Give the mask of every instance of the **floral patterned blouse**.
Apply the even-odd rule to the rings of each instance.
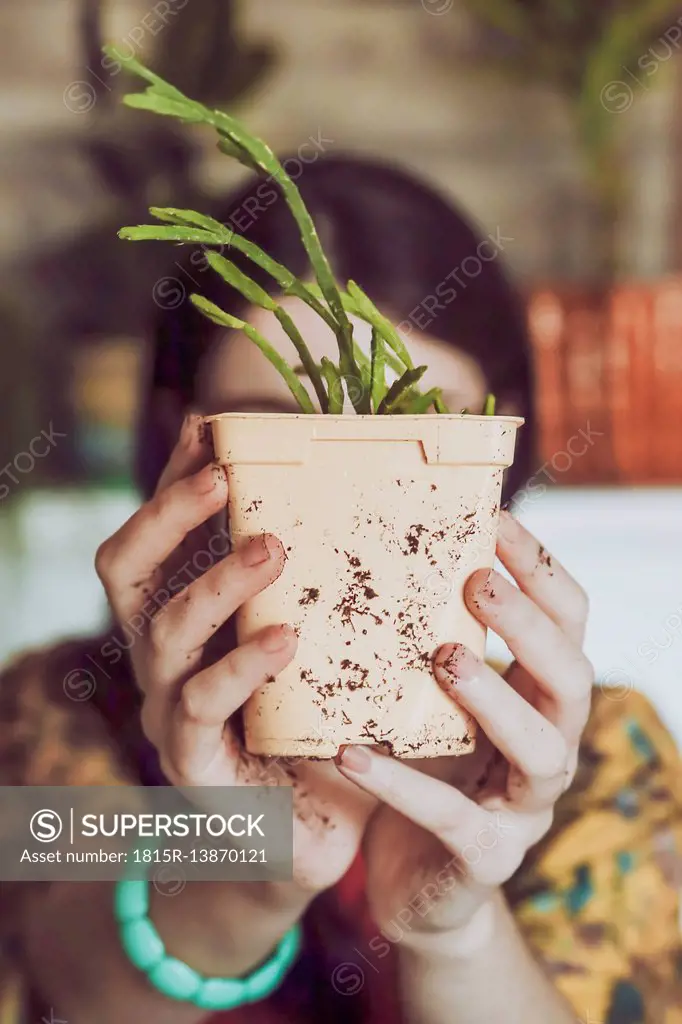
[[[546,965],[558,989],[568,998],[581,1024],[682,1024],[682,951],[679,896],[682,885],[682,764],[676,745],[645,698],[637,693],[599,687],[594,693],[592,716],[584,737],[579,769],[574,785],[558,804],[552,832],[530,854],[507,888],[507,896],[528,943]],[[22,658],[0,677],[0,785],[50,785],[139,784],[145,777],[134,687],[125,677],[106,681],[90,700],[75,702],[65,695],[64,678],[86,659],[89,645],[73,643]],[[21,965],[20,925],[29,883],[0,885],[0,1024],[35,1024],[42,1015]],[[371,971],[357,952],[357,968],[371,1024],[399,1024],[401,1019],[392,970]],[[368,915],[364,899],[362,862],[358,859],[331,897],[357,932],[352,948],[360,952],[377,932]],[[211,1018],[210,1024],[295,1024],[295,1018],[269,1001]],[[348,950],[342,958],[348,971]]]

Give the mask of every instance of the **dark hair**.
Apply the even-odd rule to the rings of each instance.
[[[508,499],[530,475],[535,433],[530,345],[522,302],[505,277],[495,242],[476,231],[459,211],[430,187],[393,166],[354,157],[321,157],[306,165],[293,156],[282,162],[296,181],[340,282],[353,278],[395,322],[421,317],[430,334],[476,358],[500,407],[509,401],[526,420],[505,489]],[[141,427],[145,434],[136,470],[143,493],[151,494],[174,441],[160,412],[164,401],[179,399],[183,407],[193,402],[196,373],[199,362],[221,330],[198,313],[187,297],[196,290],[236,316],[244,310],[245,300],[210,270],[200,249],[194,247],[178,260],[169,276],[156,283],[155,300],[162,308],[154,326],[149,399],[143,406]],[[309,264],[294,221],[273,180],[256,178],[208,212],[255,243],[299,277],[308,274]],[[270,292],[277,291],[276,282],[232,249],[228,256]]]
[[[320,156],[317,161],[304,166],[297,157],[284,161],[302,193],[340,282],[353,278],[396,323],[431,307],[428,333],[476,358],[501,406],[508,401],[527,420],[506,485],[508,498],[529,475],[534,446],[534,420],[530,349],[522,302],[505,278],[495,244],[475,231],[462,214],[432,189],[392,166],[356,158]],[[164,419],[164,401],[176,405],[176,413],[193,402],[198,365],[221,330],[202,317],[189,301],[188,294],[196,290],[236,316],[244,310],[245,300],[208,268],[200,248],[185,251],[167,277],[156,283],[155,298],[160,309],[154,331],[148,400],[143,406],[141,428],[145,435],[138,462],[138,479],[144,494],[152,493],[175,440]],[[366,1021],[371,1014],[364,990],[352,998],[335,993],[332,982],[339,964],[355,962],[353,927],[331,893],[321,894],[305,918],[306,941],[302,957],[272,1001],[286,1019],[338,1022]],[[299,277],[308,274],[308,261],[295,224],[277,187],[270,180],[252,179],[237,193],[205,211],[246,236]],[[231,249],[229,257],[270,292],[278,288],[272,280]],[[430,296],[438,301],[421,306]]]

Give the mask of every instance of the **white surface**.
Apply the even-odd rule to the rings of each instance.
[[[0,659],[5,659],[13,653],[60,638],[97,632],[105,624],[107,612],[102,589],[94,570],[94,555],[100,542],[116,530],[135,509],[137,502],[133,494],[103,493],[32,494],[24,501],[11,507],[9,514],[0,520]]]
[[[682,489],[600,490],[555,490],[528,501],[519,516],[581,583],[592,599],[586,647],[600,679],[621,687],[621,694],[630,686],[643,690],[653,701],[682,746]],[[19,505],[3,510],[0,522],[0,660],[27,647],[99,629],[106,620],[105,602],[91,563],[99,542],[119,526],[136,507],[134,495],[34,495]],[[493,636],[489,645],[490,655],[505,655],[505,647]]]
[[[623,696],[629,687],[640,690],[649,696],[682,746],[682,489],[649,489],[627,490],[555,490],[525,504],[518,517],[566,567],[588,592],[591,607],[585,650],[595,666],[599,680],[618,687]],[[493,636],[489,644],[490,653],[505,654],[506,648]]]

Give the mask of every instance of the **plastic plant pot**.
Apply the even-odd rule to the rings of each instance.
[[[486,632],[463,604],[463,586],[473,571],[493,565],[503,473],[513,460],[516,433],[523,420],[516,417],[457,415],[350,416],[228,413],[209,417],[216,457],[227,469],[229,484],[228,514],[235,549],[261,531],[278,535],[288,557],[279,579],[241,607],[237,617],[237,635],[242,643],[269,624],[288,622],[298,631],[296,660],[252,697],[245,708],[245,739],[249,752],[274,756],[332,758],[343,744],[383,744],[395,756],[421,758],[470,753],[475,745],[474,723],[442,691],[432,675],[432,657],[441,643],[459,641],[483,656]]]

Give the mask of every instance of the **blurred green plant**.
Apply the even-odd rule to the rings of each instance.
[[[230,104],[242,101],[264,82],[277,64],[277,48],[268,42],[248,41],[241,34],[239,22],[239,5],[233,0],[191,0],[175,18],[169,20],[163,34],[159,36],[160,43],[152,65],[162,78],[171,78],[180,90],[209,105]]]
[[[239,23],[240,3],[236,0],[190,0],[190,2],[151,6],[144,14],[147,19],[151,17],[153,28],[147,28],[144,18],[137,27],[142,33],[145,60],[163,77],[171,77],[181,90],[208,104],[232,104],[243,100],[264,81],[277,63],[276,47],[267,42],[246,40],[241,32]],[[102,28],[107,12],[113,5],[112,0],[80,0],[80,24],[85,67],[90,68],[99,65],[104,34]],[[99,88],[104,105],[113,103],[115,98],[106,84],[94,79],[93,85]],[[135,45],[129,32],[124,49],[128,50]]]
[[[627,179],[618,150],[619,112],[625,111],[635,96],[630,82],[642,77],[640,60],[647,58],[649,48],[672,27],[682,12],[681,0],[463,0],[474,19],[499,35],[493,63],[501,70],[523,80],[539,82],[559,92],[569,104],[599,217],[598,263],[604,276],[611,279],[618,271],[616,232],[627,189]],[[608,89],[623,86],[620,102]]]

